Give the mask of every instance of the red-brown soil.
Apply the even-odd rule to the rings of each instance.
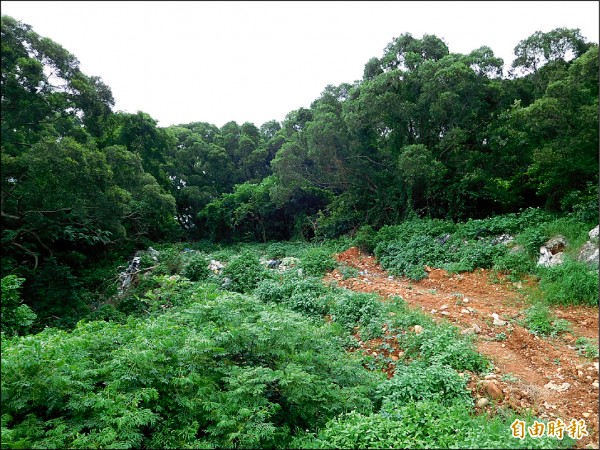
[[[494,392],[496,398],[486,407],[507,406],[521,412],[528,409],[538,416],[551,420],[557,418],[568,424],[573,419],[584,419],[589,435],[578,441],[576,448],[598,448],[599,413],[598,359],[591,360],[579,355],[574,344],[577,337],[583,336],[598,340],[598,308],[581,306],[550,308],[554,316],[570,321],[572,331],[555,338],[537,337],[517,323],[529,305],[518,283],[512,283],[488,270],[479,269],[471,273],[449,274],[442,269],[426,268],[429,277],[417,282],[406,278],[392,277],[379,266],[373,256],[363,254],[354,247],[336,256],[338,260],[358,269],[364,274],[344,280],[337,269],[327,275],[326,281],[354,291],[379,293],[382,297],[400,296],[410,305],[430,315],[437,321],[448,320],[465,331],[475,324],[481,329],[475,335],[478,350],[490,358],[494,365],[494,373],[482,381],[472,374],[469,385],[476,397],[490,396],[497,386],[502,393]],[[550,382],[559,385],[569,382],[570,388],[561,392],[544,387]],[[363,343],[363,352],[372,353],[377,346],[377,342]],[[493,312],[507,324],[494,326]],[[496,384],[485,391],[484,383]]]

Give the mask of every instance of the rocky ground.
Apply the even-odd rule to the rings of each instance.
[[[571,323],[572,333],[566,333],[554,338],[540,338],[518,324],[528,304],[518,283],[513,283],[494,275],[488,270],[479,269],[472,273],[450,274],[441,269],[427,268],[429,277],[417,282],[404,278],[392,277],[379,266],[374,257],[360,253],[356,247],[337,255],[338,260],[362,271],[358,277],[346,279],[336,270],[327,275],[326,281],[356,291],[377,293],[384,297],[395,295],[401,297],[410,305],[421,309],[438,320],[447,320],[461,328],[463,333],[475,335],[478,350],[489,357],[494,365],[494,372],[481,379],[471,373],[470,386],[479,409],[489,409],[497,406],[509,406],[518,411],[530,410],[537,416],[551,420],[559,418],[567,424],[573,419],[584,419],[589,435],[577,442],[577,448],[598,448],[599,414],[598,359],[592,360],[579,355],[574,345],[576,338],[581,336],[598,339],[598,308],[581,306],[551,308],[554,315]],[[363,343],[363,351],[372,352],[376,347],[376,342]],[[393,353],[403,351],[396,347],[388,356],[398,359]]]

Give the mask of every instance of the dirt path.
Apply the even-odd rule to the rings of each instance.
[[[576,338],[582,336],[598,339],[598,308],[584,307],[553,308],[552,312],[558,317],[570,321],[573,331],[556,338],[538,338],[516,323],[528,305],[514,284],[502,279],[494,283],[490,271],[479,269],[472,273],[450,275],[444,270],[427,268],[429,277],[417,282],[404,278],[391,277],[377,264],[374,257],[362,254],[354,247],[336,256],[338,260],[360,270],[361,276],[344,280],[337,270],[327,275],[325,280],[355,291],[377,293],[385,297],[397,294],[413,307],[419,307],[436,320],[448,320],[462,329],[464,333],[475,334],[478,350],[489,357],[495,365],[494,372],[483,383],[494,384],[503,391],[495,403],[508,406],[518,411],[529,409],[539,416],[550,420],[559,418],[567,424],[573,419],[585,419],[589,436],[578,441],[577,448],[598,448],[599,393],[598,388],[598,359],[591,361],[579,355],[574,345]],[[476,396],[482,391],[481,383],[474,379],[470,386]],[[569,387],[562,392],[551,388],[550,381],[556,386]],[[494,324],[493,314],[497,314],[500,321],[506,321],[503,325]]]

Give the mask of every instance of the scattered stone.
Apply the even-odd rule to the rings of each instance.
[[[141,256],[135,256],[125,271],[119,274],[119,279],[118,294],[123,295],[127,290],[131,284],[136,282],[141,265]]]
[[[600,254],[598,244],[590,241],[586,241],[580,249],[578,254],[577,259],[578,260],[585,263],[598,266],[600,258]]]
[[[388,280],[393,280],[394,278],[394,277],[390,275],[389,277],[388,275]]]
[[[540,256],[537,265],[546,267],[550,267],[558,265],[563,262],[563,253],[561,252],[554,254],[544,246],[540,247]]]
[[[599,236],[599,225],[596,226],[596,227],[589,231],[588,235],[590,239],[598,238]]]
[[[494,313],[490,315],[493,317],[493,325],[500,326],[506,325],[508,323],[505,321],[500,319],[498,315],[499,314]]]
[[[444,245],[451,237],[451,235],[449,234],[445,234],[434,239],[441,245]]]
[[[446,316],[450,315],[449,314],[449,312],[445,311],[443,311],[439,314]]]
[[[149,255],[154,261],[158,261],[158,258],[160,254],[160,252],[159,252],[152,247],[149,247],[147,251]]]
[[[462,302],[467,303],[469,302],[469,299],[465,297],[465,298],[462,299]]]
[[[270,269],[278,269],[281,264],[282,261],[281,260],[273,259],[266,262],[266,267]]]
[[[585,412],[587,413],[582,413],[582,416],[587,419],[588,418],[590,417],[590,413],[589,413]]]
[[[553,255],[555,255],[563,250],[567,246],[567,241],[565,237],[561,235],[557,235],[546,242],[544,245]]]
[[[211,260],[209,266],[208,264],[209,271],[210,269],[213,273],[220,274],[224,266],[220,261],[216,260]]]
[[[415,325],[414,328],[415,335],[416,334],[420,334],[424,331],[423,327],[419,325]]]
[[[475,334],[475,332],[473,328],[467,328],[463,330],[462,329],[461,334],[466,335],[470,335]]]
[[[431,312],[431,314],[436,314],[437,312],[437,310],[436,309],[432,309]]]
[[[597,370],[595,366],[591,365],[593,366],[588,366],[587,369],[589,371],[595,371]]]
[[[545,385],[544,386],[545,388],[553,390],[560,392],[563,392],[567,390],[571,387],[571,383],[565,382],[560,385],[557,385],[551,381]]]
[[[499,400],[499,399],[503,398],[503,393],[502,391],[495,381],[488,381],[486,382],[485,383],[485,390],[490,397],[495,400]]]
[[[599,371],[599,362],[594,362],[593,364],[597,372]]]
[[[481,408],[482,408],[488,405],[489,404],[489,400],[487,398],[483,397],[477,401],[477,406]]]
[[[487,380],[491,379],[495,379],[498,377],[494,374],[489,374],[484,377]]]
[[[592,384],[592,387],[596,389],[600,388],[599,387],[599,385],[598,381],[594,381]]]
[[[477,334],[479,334],[481,332],[481,328],[475,323],[473,323],[472,328],[475,332]]]
[[[583,372],[580,370],[578,371],[577,372],[578,377],[582,378],[584,376],[584,372]]]
[[[470,314],[470,311],[468,309],[464,308],[462,308],[460,312],[464,314]]]
[[[448,306],[449,305],[445,304],[441,306],[440,309],[440,310],[444,310],[448,308]]]
[[[515,240],[513,239],[515,238],[510,235],[505,233],[499,236],[498,236],[491,241],[492,245],[505,244],[505,245],[510,243]]]
[[[299,265],[300,260],[298,258],[292,257],[284,257],[283,259],[282,257],[278,270],[283,272],[288,270],[294,268]]]

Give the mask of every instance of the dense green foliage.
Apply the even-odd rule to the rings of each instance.
[[[292,448],[437,447],[478,448],[571,446],[570,439],[512,439],[509,426],[515,415],[499,407],[492,418],[476,414],[467,386],[469,373],[483,374],[491,367],[466,335],[411,308],[400,298],[382,299],[322,284],[321,277],[336,267],[346,279],[359,273],[331,257],[353,244],[376,255],[388,272],[417,280],[426,276],[426,265],[458,272],[490,267],[516,281],[527,275],[539,281],[540,302],[527,309],[523,322],[534,334],[555,335],[569,328],[550,314],[547,303],[598,305],[598,272],[578,260],[577,251],[598,219],[598,44],[586,42],[577,30],[562,28],[532,35],[517,44],[512,70],[504,77],[503,62],[486,46],[465,54],[450,53],[445,42],[433,35],[416,38],[407,33],[392,40],[381,57],[368,60],[362,80],[328,87],[309,107],[291,111],[282,122],[213,125],[200,122],[161,128],[149,114],[113,112],[113,94],[100,78],[82,73],[75,55],[11,17],[1,16],[1,116],[2,448]],[[558,233],[566,238],[565,263],[548,269],[535,265],[540,245]],[[376,337],[378,355],[364,356],[359,345]],[[593,342],[576,341],[580,354],[594,358]],[[392,344],[404,350],[400,358],[390,358]],[[396,371],[389,380],[382,369]]]

